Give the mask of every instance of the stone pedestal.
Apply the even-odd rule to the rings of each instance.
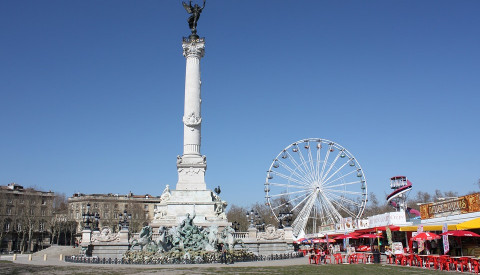
[[[293,243],[293,228],[291,227],[285,227],[284,230],[285,234],[284,232],[285,240],[291,241],[289,242]]]
[[[119,232],[119,242],[123,243],[127,243],[129,242],[128,237],[128,228],[122,228]]]
[[[169,198],[156,205],[155,216],[154,220],[150,224],[154,231],[161,226],[170,227],[177,226],[185,219],[186,215],[195,213],[194,224],[200,226],[207,227],[215,225],[221,228],[232,225],[227,221],[225,213],[216,214],[216,209],[218,202],[218,196],[209,190],[200,190],[196,191],[192,190],[171,190]]]
[[[82,234],[82,239],[81,243],[82,247],[90,245],[91,241],[91,237],[92,231],[89,229],[83,229]]]
[[[257,229],[254,227],[249,227],[248,230],[248,239],[255,240],[257,239]]]

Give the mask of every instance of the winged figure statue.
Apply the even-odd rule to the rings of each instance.
[[[188,18],[188,21],[189,27],[192,33],[192,34],[196,34],[196,31],[197,23],[199,19],[201,13],[205,6],[206,2],[206,0],[204,0],[203,5],[201,8],[197,3],[192,6],[192,1],[190,0],[188,4],[182,1],[183,6],[187,12],[192,15]]]

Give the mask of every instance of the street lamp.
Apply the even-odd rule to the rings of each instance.
[[[84,225],[85,223],[84,229],[91,229],[90,226],[90,225],[92,222],[92,220],[91,220],[94,216],[94,214],[90,213],[90,203],[88,203],[86,207],[86,213],[84,213],[82,214]]]
[[[95,231],[99,231],[99,224],[100,216],[98,212],[94,214],[94,229]]]
[[[283,225],[283,221],[285,221],[287,227],[290,227],[290,223],[292,219],[293,213],[290,209],[289,211],[290,205],[288,202],[285,205],[286,210],[284,212],[280,212],[279,215],[279,227],[281,230],[284,226]]]
[[[119,225],[121,229],[128,229],[129,223],[128,219],[129,220],[132,218],[131,214],[127,213],[127,212],[126,208],[123,213],[124,214],[120,213],[119,218]]]
[[[257,230],[260,231],[264,232],[265,230],[265,223],[263,220],[262,222],[258,222],[256,225]]]
[[[252,211],[251,209],[249,213],[247,210],[246,216],[250,223],[249,228],[254,228],[255,226],[255,222],[258,218],[259,220],[259,216],[257,212],[254,212],[253,208]]]
[[[233,228],[235,231],[236,233],[239,229],[240,224],[236,221],[235,220],[232,224]]]

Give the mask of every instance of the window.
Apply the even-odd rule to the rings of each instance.
[[[42,208],[41,213],[42,216],[46,216],[46,211],[47,210],[43,209]]]
[[[11,207],[7,207],[6,211],[7,213],[7,215],[11,215],[12,213],[12,208]]]
[[[19,232],[22,231],[22,227],[21,223],[17,223],[16,229],[18,233]]]
[[[94,203],[94,208],[97,209],[98,209],[98,203]]]
[[[30,208],[30,215],[34,215],[34,209],[32,208]]]
[[[114,215],[114,219],[118,219],[118,213],[115,212]]]
[[[148,205],[146,203],[144,206],[144,210],[148,210]]]
[[[76,215],[76,219],[80,219],[80,214],[77,210]]]
[[[114,209],[118,209],[118,204],[115,204],[114,207]]]
[[[6,220],[5,222],[5,226],[4,227],[5,231],[9,231],[10,229],[10,221]]]
[[[46,199],[44,198],[42,198],[42,205],[46,205]]]
[[[10,196],[8,199],[8,204],[12,204],[13,202],[12,198]]]
[[[148,219],[149,217],[148,213],[145,213],[145,219]]]
[[[44,231],[45,229],[45,222],[43,221],[41,221],[39,225],[39,231]]]
[[[107,204],[104,204],[104,208],[107,209],[109,208],[109,204],[105,203]]]
[[[24,199],[23,198],[19,200],[20,204],[24,204]]]

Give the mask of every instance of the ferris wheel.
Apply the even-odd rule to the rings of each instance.
[[[309,138],[292,143],[281,151],[273,161],[268,170],[264,189],[265,193],[266,205],[270,207],[276,219],[279,220],[282,211],[293,212],[296,217],[292,225],[294,235],[298,236],[301,232],[311,231],[313,233],[318,231],[318,226],[334,224],[339,222],[341,218],[346,217],[359,218],[363,213],[367,200],[367,185],[364,173],[356,158],[345,148],[329,140],[316,138]]]

